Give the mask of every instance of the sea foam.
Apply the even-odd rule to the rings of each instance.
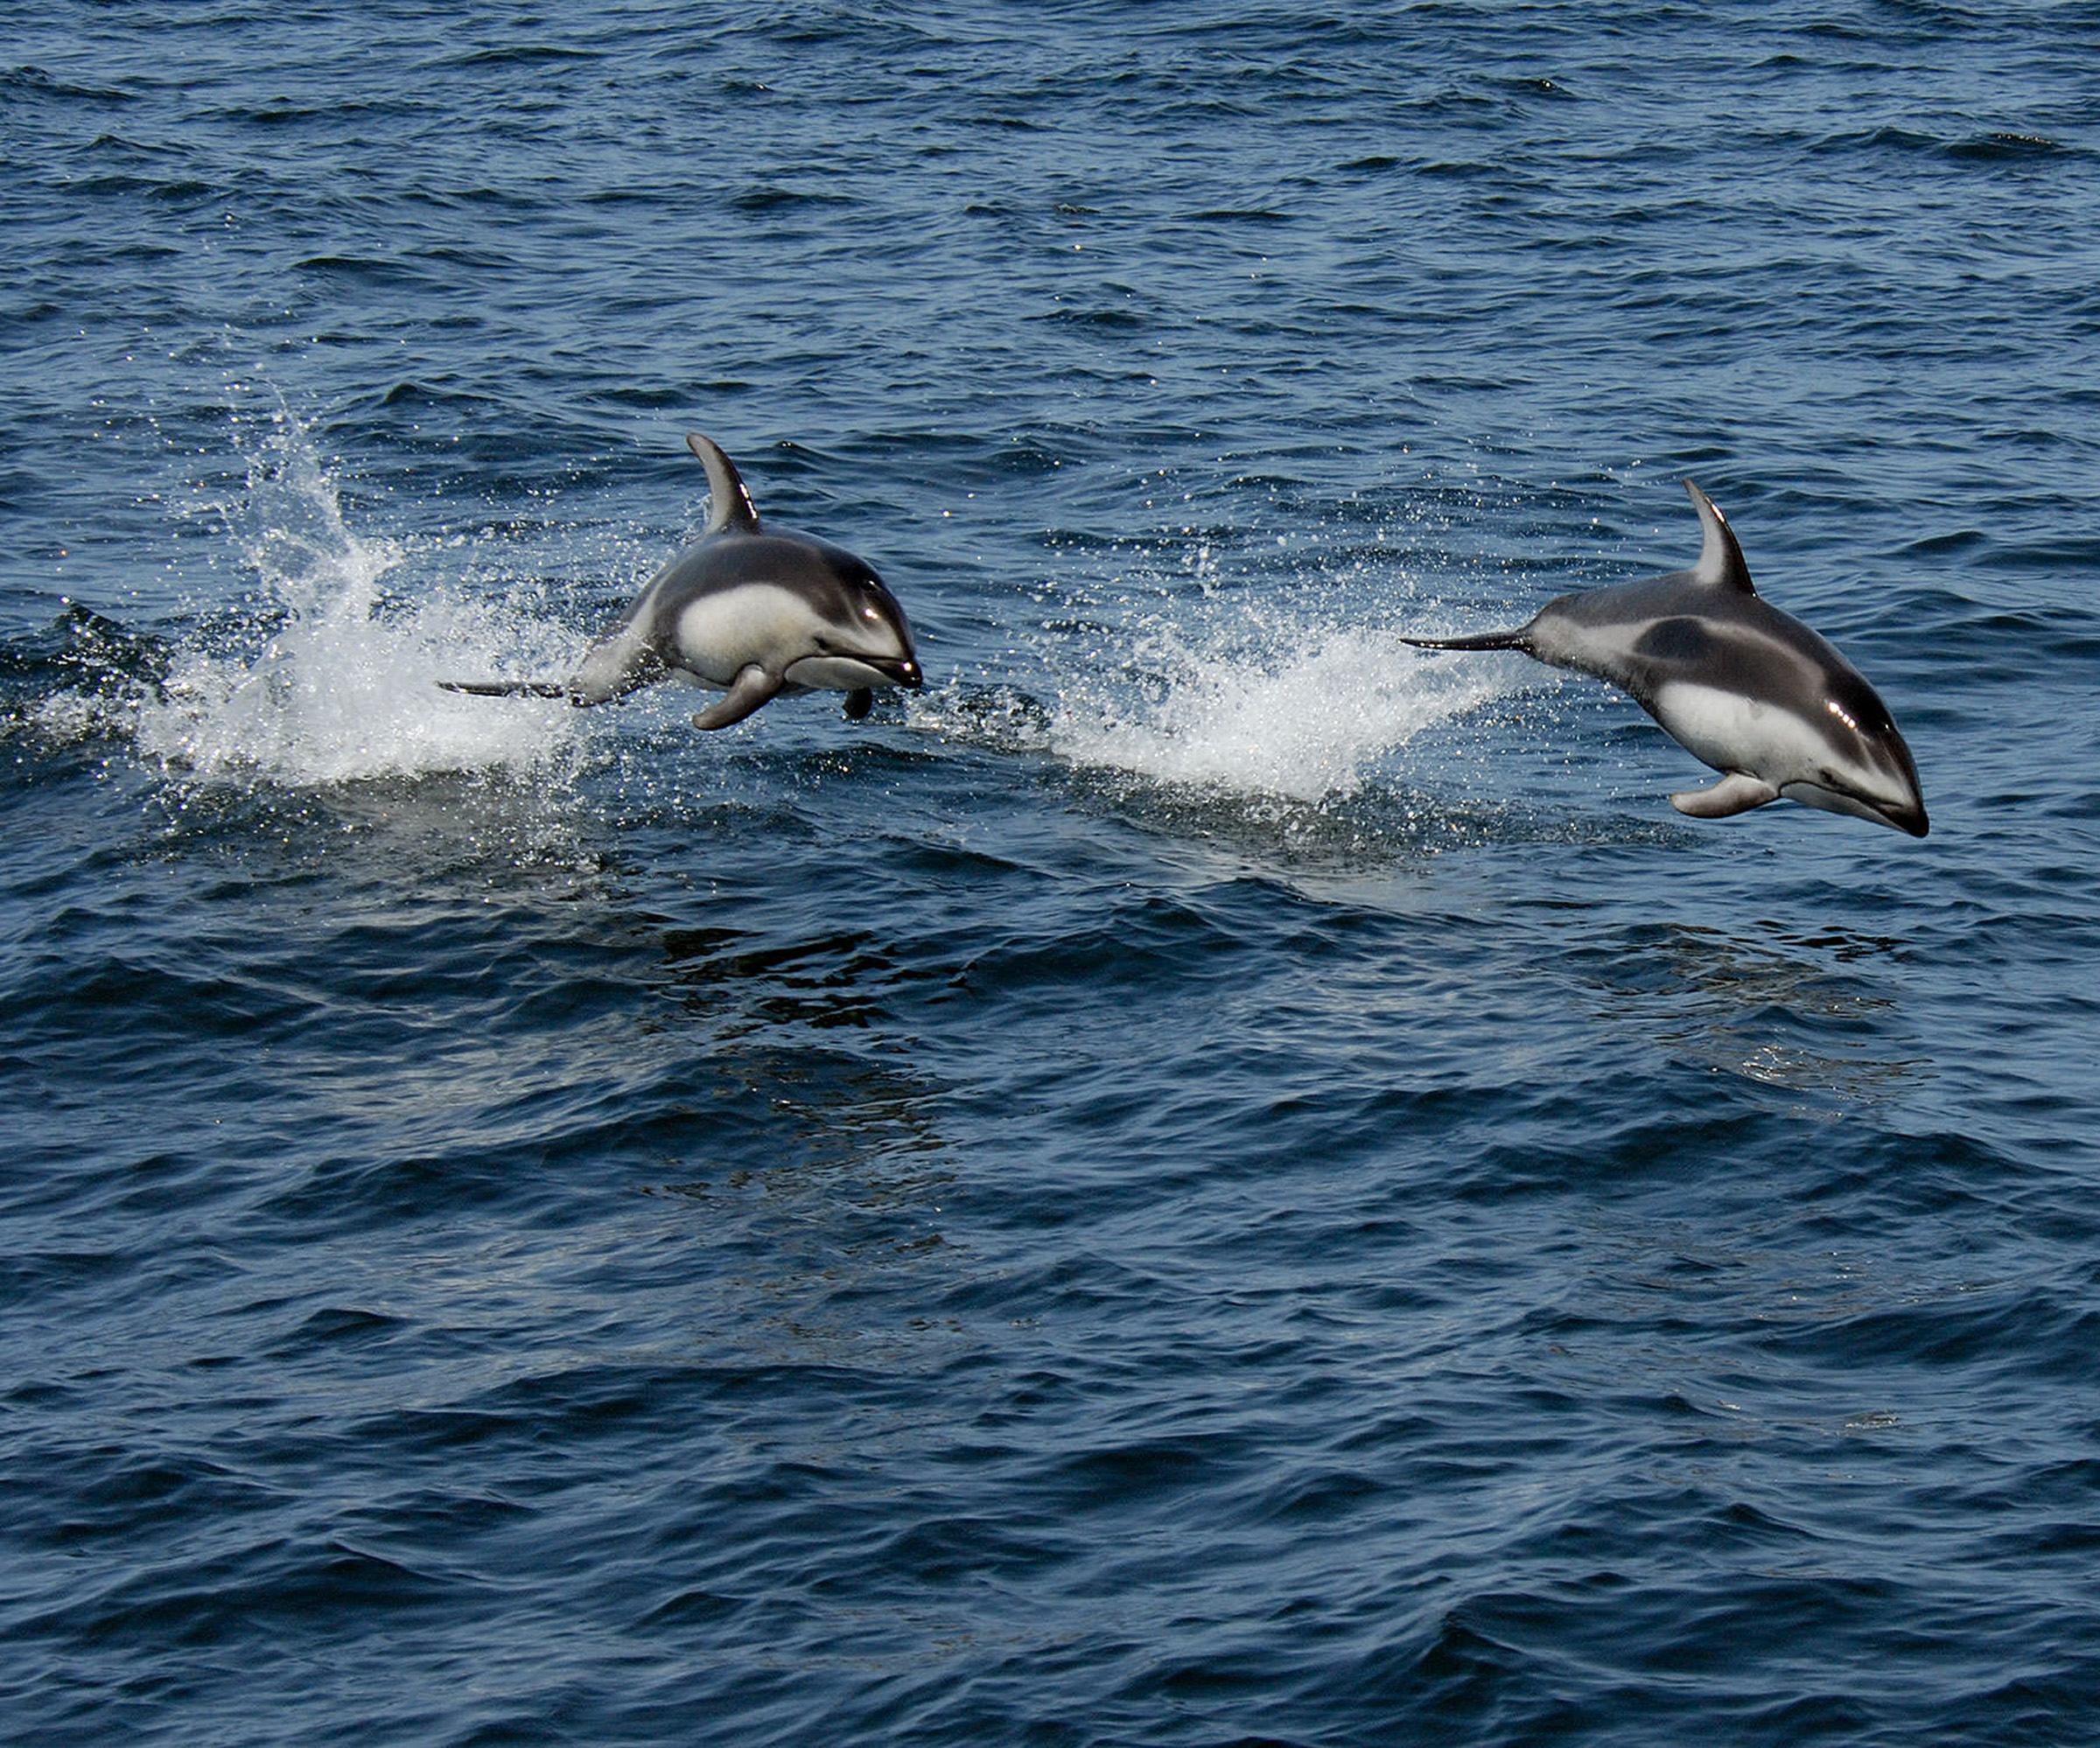
[[[392,597],[383,581],[412,555],[408,544],[355,532],[346,523],[338,482],[318,458],[307,433],[289,413],[277,414],[252,451],[244,494],[220,507],[262,588],[266,641],[202,636],[178,644],[160,688],[139,703],[135,731],[138,750],[195,779],[308,787],[373,778],[489,769],[519,772],[542,766],[574,747],[582,731],[577,713],[558,701],[477,699],[440,690],[439,679],[566,669],[583,645],[575,630],[506,602],[475,599],[444,584],[419,591],[413,600]]]
[[[1335,626],[1315,620],[1270,620],[1255,636],[1223,619],[1200,619],[1157,626],[1138,640],[1131,675],[1083,677],[1060,691],[1050,735],[1054,751],[1075,763],[1122,770],[1163,782],[1202,786],[1311,802],[1355,793],[1416,736],[1510,689],[1509,670],[1501,663],[1454,664],[1426,661],[1390,629]]]

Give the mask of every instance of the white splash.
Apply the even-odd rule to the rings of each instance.
[[[1496,662],[1460,664],[1426,660],[1392,633],[1306,626],[1270,629],[1263,649],[1251,651],[1190,641],[1178,631],[1158,633],[1144,654],[1154,677],[1139,701],[1115,703],[1093,685],[1067,689],[1051,731],[1054,750],[1075,762],[1125,770],[1156,780],[1270,794],[1306,802],[1358,791],[1378,766],[1424,730],[1466,712],[1508,689],[1509,677]]]
[[[135,732],[139,750],[197,778],[311,787],[370,778],[485,769],[527,770],[542,766],[578,738],[578,714],[560,701],[485,700],[441,691],[438,679],[566,670],[582,645],[575,633],[507,605],[468,599],[441,585],[410,602],[390,600],[382,581],[410,555],[401,545],[355,535],[345,524],[338,490],[295,420],[280,413],[250,466],[245,498],[221,508],[284,619],[258,653],[192,647],[178,651],[159,694],[140,703]]]

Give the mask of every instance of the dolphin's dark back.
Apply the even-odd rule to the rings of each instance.
[[[1824,637],[1755,594],[1726,594],[1696,588],[1686,572],[1564,596],[1547,605],[1526,629],[1531,651],[1538,659],[1606,680],[1649,708],[1664,685],[1682,682],[1743,690],[1805,710],[1816,708],[1823,689],[1843,686],[1886,723],[1888,713],[1858,672]]]

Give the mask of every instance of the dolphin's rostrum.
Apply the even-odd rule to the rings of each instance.
[[[1859,673],[1821,636],[1756,595],[1737,540],[1718,510],[1698,486],[1684,482],[1704,526],[1701,557],[1691,570],[1560,597],[1516,630],[1460,638],[1403,640],[1430,650],[1518,650],[1546,663],[1598,677],[1624,690],[1688,752],[1724,775],[1710,788],[1670,795],[1672,807],[1693,818],[1725,818],[1785,797],[1818,808],[1876,821],[1922,838],[1929,828],[1914,760],[1881,699]]]
[[[867,716],[875,688],[919,689],[924,682],[904,612],[872,568],[855,555],[815,537],[762,524],[744,484],[724,451],[705,437],[690,433],[685,442],[708,472],[710,508],[703,534],[661,570],[566,681],[439,682],[446,689],[475,695],[564,697],[579,707],[606,703],[654,681],[675,677],[722,690],[727,696],[694,717],[695,726],[710,731],[736,724],[776,696],[815,689],[843,690],[849,717]]]

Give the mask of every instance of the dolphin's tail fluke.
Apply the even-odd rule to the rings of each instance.
[[[481,682],[440,680],[436,682],[440,689],[460,694],[479,696],[527,696],[546,698],[566,698],[570,696],[570,687],[561,682],[535,680],[505,680]]]
[[[1490,651],[1512,650],[1530,654],[1531,650],[1527,627],[1458,638],[1437,639],[1403,636],[1400,640],[1409,646],[1428,649],[1460,651]]]

